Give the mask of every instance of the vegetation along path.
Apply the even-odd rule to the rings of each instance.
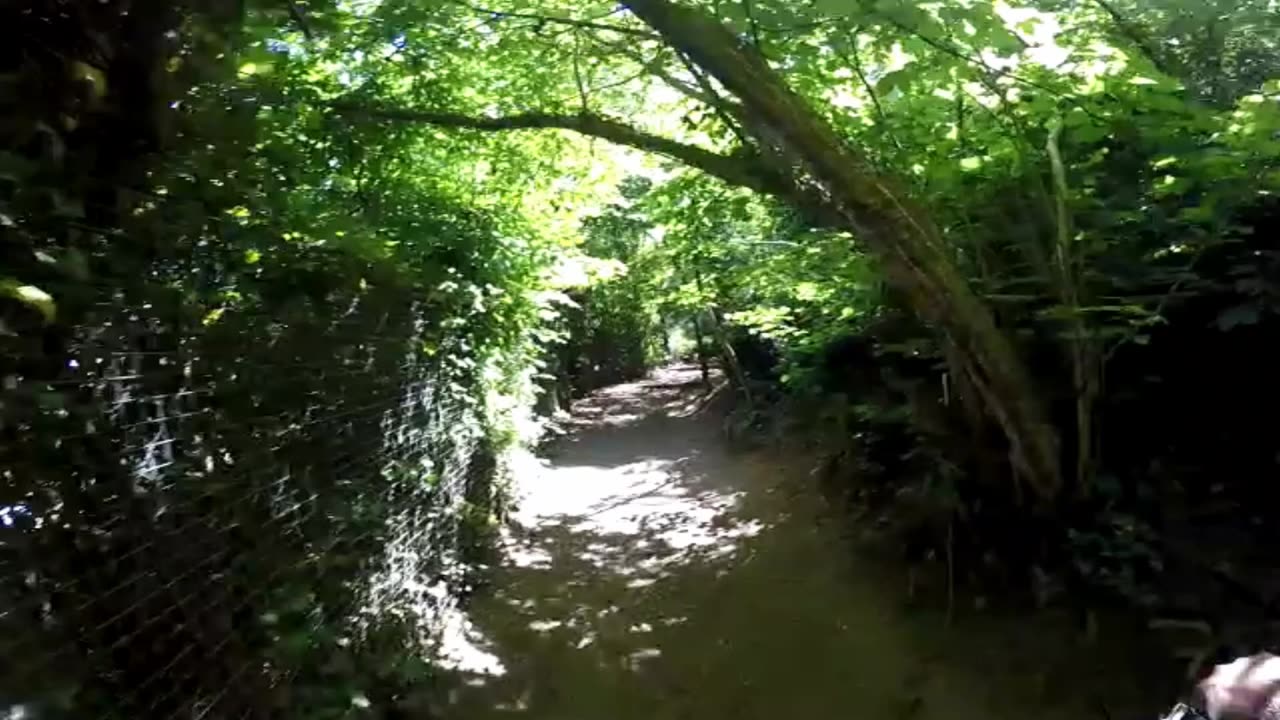
[[[969,611],[948,627],[943,612],[908,608],[880,568],[861,567],[821,496],[802,476],[803,460],[730,453],[724,446],[715,399],[704,393],[695,368],[677,367],[658,371],[645,381],[609,387],[574,405],[575,431],[558,446],[539,472],[526,474],[518,489],[521,499],[492,592],[472,604],[469,648],[451,650],[468,672],[444,717],[625,718],[1024,718],[1139,717],[1131,709],[1164,699],[1140,695],[1130,653],[1084,642],[1053,618],[1006,618]]]

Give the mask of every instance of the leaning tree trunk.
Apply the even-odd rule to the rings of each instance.
[[[997,327],[991,310],[964,279],[943,244],[941,234],[927,212],[910,200],[891,178],[877,172],[774,72],[754,48],[743,45],[729,29],[700,11],[672,4],[669,0],[629,0],[630,9],[698,67],[715,78],[740,101],[744,114],[753,121],[750,130],[763,145],[775,147],[806,171],[844,225],[881,261],[890,283],[904,294],[914,311],[940,334],[943,342],[952,347],[953,371],[970,379],[984,405],[1005,432],[1010,444],[1012,461],[1043,500],[1055,496],[1062,486],[1058,438],[1024,363],[1010,338]]]

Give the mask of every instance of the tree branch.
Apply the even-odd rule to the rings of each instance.
[[[1127,20],[1108,0],[1093,0],[1101,9],[1108,14],[1122,35],[1136,46],[1152,63],[1155,68],[1162,73],[1177,78],[1182,77],[1161,54],[1157,48],[1139,27]]]
[[[459,1],[456,4],[477,13],[486,14],[499,18],[525,19],[545,23],[565,25],[581,29],[586,29],[610,32],[653,40],[661,39],[655,34],[649,31],[623,26],[576,19],[515,12],[500,11],[472,5]]]
[[[526,113],[494,118],[472,116],[456,113],[370,107],[351,103],[334,103],[329,106],[343,115],[380,121],[419,124],[491,132],[543,129],[563,129],[675,160],[734,186],[744,187],[774,197],[796,209],[813,227],[843,227],[846,221],[817,186],[802,185],[761,156],[745,148],[736,153],[725,155],[648,133],[622,123],[594,114],[561,115],[545,113]]]
[[[706,98],[705,102],[714,110],[724,124],[737,138],[744,147],[748,147],[751,143],[744,131],[750,119],[739,105],[721,97],[712,83],[683,53],[677,51],[677,56],[701,88],[701,92]]]
[[[290,16],[304,36],[307,41],[312,41],[314,37],[306,18],[296,3],[292,2],[287,2],[287,8]]]
[[[412,123],[491,132],[533,129],[563,129],[606,140],[621,145],[671,158],[701,170],[732,184],[775,195],[785,192],[785,188],[778,185],[780,178],[770,171],[752,162],[750,156],[725,155],[649,133],[593,113],[566,115],[543,113],[524,113],[496,118],[472,116],[457,113],[369,107],[345,103],[334,103],[330,107],[347,116],[402,123]]]
[[[983,400],[983,408],[999,423],[1009,443],[1011,461],[1019,477],[1025,479],[1045,502],[1057,498],[1063,486],[1059,437],[1027,366],[1009,334],[998,326],[990,306],[978,295],[956,263],[934,217],[903,189],[897,178],[873,170],[865,153],[853,147],[756,52],[750,52],[720,20],[693,6],[666,0],[628,0],[629,10],[670,41],[736,97],[746,111],[759,120],[755,134],[777,137],[779,146],[845,219],[842,228],[851,231],[881,262],[881,269],[923,322],[937,329],[953,373],[967,380]]]
[[[1040,90],[1055,98],[1070,101],[1087,114],[1096,119],[1097,115],[1082,103],[1065,95],[1050,87],[1031,80],[1007,69],[993,67],[979,56],[971,56],[959,49],[926,34],[893,17],[877,10],[875,14],[900,30],[912,35],[938,50],[984,70],[986,75],[979,78],[997,97],[1002,94],[995,90],[994,79],[1002,77],[1007,77],[1020,84]]]
[[[661,80],[670,87],[689,98],[713,107],[718,103],[721,99],[705,92],[684,81],[677,78],[670,73],[660,68],[650,68],[649,73]]]
[[[733,105],[728,101],[719,97],[713,92],[708,92],[676,77],[662,68],[661,63],[662,57],[669,49],[664,47],[652,60],[647,60],[638,52],[622,43],[609,43],[593,39],[598,46],[607,51],[628,57],[643,68],[642,76],[646,74],[654,76],[684,96],[712,107],[722,104]],[[687,61],[677,53],[677,57],[689,68]],[[695,71],[691,70],[696,80],[698,79]],[[730,107],[724,109],[735,110]]]
[[[589,112],[589,106],[588,95],[585,82],[581,70],[581,39],[576,31],[574,37],[574,44],[573,67],[575,81],[581,103],[581,110],[583,114]]]
[[[744,10],[750,29],[753,42],[757,50],[763,55],[764,49],[761,41],[760,30],[755,18],[751,0],[743,0]]]
[[[858,49],[859,35],[859,30],[854,30],[847,38],[850,50],[848,54],[836,48],[836,53],[849,64],[871,100],[879,121],[884,131],[896,148],[902,151],[902,146],[893,131],[887,114],[874,87],[870,82],[863,69]]]
[[[676,77],[662,68],[661,60],[666,50],[662,50],[651,60],[647,60],[637,52],[621,43],[609,43],[594,39],[595,44],[607,51],[628,57],[643,67],[642,74],[649,74],[661,80],[670,87],[688,98],[707,105],[718,115],[728,130],[736,136],[744,147],[751,144],[745,134],[744,129],[746,118],[741,108],[731,101],[720,96],[702,73],[677,51],[676,56],[691,74],[700,87],[696,87],[689,83]]]
[[[828,26],[848,22],[851,18],[847,16],[837,16],[811,21],[798,23],[790,25],[770,25],[760,24],[759,29],[762,34],[774,35],[779,34],[784,35],[809,31]]]

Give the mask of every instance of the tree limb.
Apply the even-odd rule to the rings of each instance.
[[[588,95],[585,82],[581,70],[581,39],[576,31],[574,37],[574,44],[573,67],[575,81],[581,103],[581,110],[583,114],[589,112],[589,106]]]
[[[701,88],[701,94],[706,98],[705,102],[714,110],[724,124],[738,139],[745,148],[751,144],[744,130],[750,119],[739,105],[720,96],[711,82],[683,53],[677,51],[677,56]]]
[[[698,84],[699,88],[676,77],[662,68],[661,59],[666,50],[662,50],[651,60],[647,60],[637,52],[621,43],[608,43],[595,39],[596,44],[607,51],[626,56],[643,67],[642,74],[649,74],[659,79],[673,89],[692,100],[705,104],[717,114],[728,130],[736,136],[741,144],[746,147],[752,144],[746,135],[744,128],[747,119],[740,106],[718,94],[706,77],[681,54],[677,51],[676,55]]]
[[[649,133],[593,113],[562,115],[546,113],[524,113],[501,117],[480,117],[456,113],[370,107],[349,103],[334,103],[330,107],[347,116],[402,123],[414,123],[491,132],[536,129],[563,129],[606,140],[621,145],[671,158],[712,175],[732,185],[749,188],[766,194],[785,197],[790,201],[796,200],[794,187],[787,180],[753,158],[750,154],[725,155]]]
[[[717,98],[702,91],[685,81],[677,78],[662,68],[662,58],[668,52],[670,48],[660,48],[657,54],[651,59],[647,59],[639,52],[624,42],[606,42],[597,38],[590,38],[603,51],[627,57],[642,67],[642,72],[640,76],[649,75],[656,77],[673,89],[689,98],[707,105],[714,105]]]
[[[851,67],[871,100],[879,121],[884,131],[896,148],[902,151],[902,146],[893,131],[887,114],[880,101],[878,94],[864,72],[858,49],[859,31],[855,30],[847,38],[850,49],[848,54],[836,48],[836,53]]]
[[[597,30],[622,34],[652,40],[659,40],[658,36],[651,32],[635,28],[583,20],[526,13],[501,11],[472,5],[461,1],[454,3],[475,12],[485,14],[500,18],[524,19],[553,24],[565,25],[581,29]]]
[[[776,26],[764,25],[760,25],[759,29],[762,34],[786,34],[804,32],[813,30],[827,26],[834,25],[846,22],[850,20],[850,16],[839,16],[788,25],[780,25]]]
[[[1162,55],[1142,30],[1123,16],[1116,7],[1106,0],[1093,0],[1101,9],[1108,14],[1122,35],[1135,45],[1152,63],[1157,70],[1172,77],[1181,77],[1178,73]]]
[[[746,15],[750,29],[753,43],[758,51],[764,55],[764,49],[761,41],[760,30],[755,18],[751,0],[743,0],[744,11]]]
[[[753,118],[759,118],[756,133],[778,138],[779,147],[804,170],[844,220],[842,228],[851,231],[879,259],[890,284],[900,291],[919,317],[938,331],[955,375],[964,377],[982,398],[984,409],[998,422],[1008,440],[1012,464],[1044,502],[1054,499],[1063,487],[1059,437],[1031,375],[1011,336],[997,324],[992,308],[977,294],[957,265],[933,216],[902,188],[901,180],[873,171],[864,152],[849,145],[758,53],[748,52],[739,39],[717,19],[693,7],[668,0],[628,0],[629,9],[727,89]]]
[[[314,37],[306,18],[296,3],[292,2],[288,2],[287,7],[289,15],[298,27],[307,41],[312,41]]]
[[[670,87],[689,98],[710,106],[716,106],[720,99],[680,79],[660,68],[650,68],[648,73],[661,80]]]
[[[1007,69],[993,67],[980,56],[971,56],[959,49],[928,35],[889,15],[876,11],[875,14],[900,30],[912,35],[928,45],[940,51],[984,70],[986,74],[979,77],[980,81],[998,96],[1002,94],[994,90],[994,79],[1002,77],[1006,77],[1020,84],[1040,90],[1055,98],[1072,102],[1085,113],[1097,119],[1096,114],[1083,104],[1046,85],[1036,82]]]

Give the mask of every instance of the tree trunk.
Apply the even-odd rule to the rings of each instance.
[[[777,148],[804,170],[821,189],[847,229],[880,260],[889,282],[903,293],[918,316],[938,332],[943,343],[952,347],[953,371],[970,379],[988,412],[996,419],[1009,440],[1013,463],[1043,500],[1054,497],[1062,486],[1058,436],[1050,422],[1023,361],[1010,338],[998,328],[991,310],[973,291],[952,260],[930,215],[915,204],[890,178],[876,172],[772,70],[756,50],[741,43],[732,32],[700,11],[675,5],[667,0],[630,0],[629,9],[734,95],[753,122],[749,130],[765,147]]]
[[[705,313],[709,322],[712,337],[719,349],[724,368],[731,381],[738,389],[745,401],[748,409],[754,408],[754,402],[747,378],[742,370],[735,351],[730,343],[715,302],[711,302],[706,305]],[[695,282],[700,295],[706,300],[701,270],[696,269],[696,263],[702,260],[695,260]],[[704,374],[704,382],[709,382]]]
[[[704,333],[699,315],[695,313],[693,317],[693,322],[695,333],[698,357],[702,382],[707,388],[711,387],[710,369]]]

